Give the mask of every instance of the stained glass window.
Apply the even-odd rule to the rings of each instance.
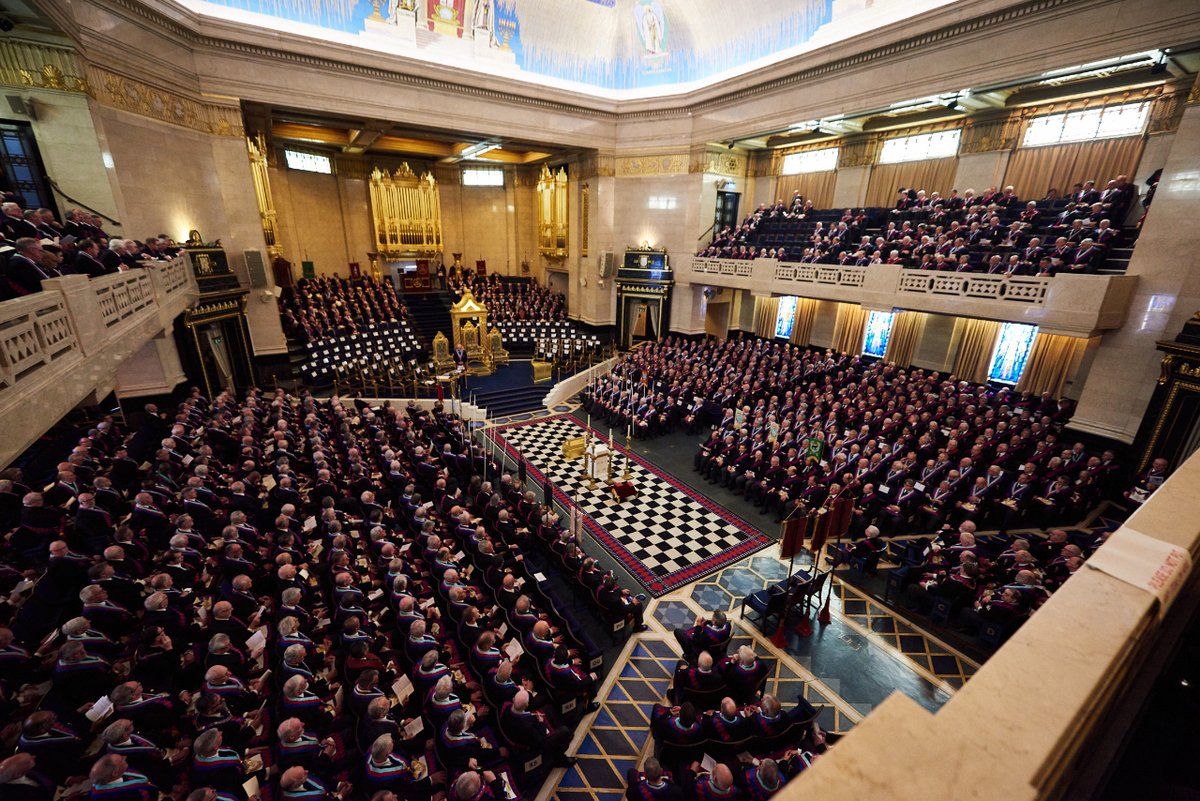
[[[868,316],[865,330],[863,350],[863,354],[882,358],[886,351],[894,318],[894,312],[871,311]]]
[[[797,303],[797,297],[791,296],[780,297],[775,326],[775,338],[790,338],[793,328],[795,317],[795,311]]]
[[[1038,329],[1038,326],[1007,322],[1001,325],[988,373],[989,380],[1010,384],[1015,384],[1019,381],[1030,355]]]

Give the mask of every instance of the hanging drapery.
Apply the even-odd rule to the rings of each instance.
[[[811,201],[818,210],[832,207],[833,197],[837,174],[835,169],[826,171],[779,176],[777,184],[775,198],[789,205],[794,194],[797,190],[807,200]]]
[[[923,334],[927,318],[927,314],[923,312],[903,311],[897,313],[894,318],[886,352],[883,361],[894,363],[902,367],[907,367],[911,365]]]
[[[773,339],[774,335],[779,304],[779,297],[755,297],[754,332],[757,336],[767,339]]]
[[[1061,197],[1068,195],[1074,183],[1095,179],[1097,190],[1103,190],[1106,182],[1121,174],[1134,176],[1144,145],[1144,139],[1141,135],[1046,146],[1016,149],[1009,160],[1005,175],[1005,184],[1014,186],[1019,197],[1033,199],[1043,197],[1049,188],[1057,188]],[[1115,226],[1121,222],[1113,220]]]
[[[974,382],[985,382],[1000,326],[998,322],[961,317],[956,319],[952,340],[958,346],[952,373],[959,379]]]
[[[809,343],[819,301],[809,298],[797,298],[793,326],[789,341],[794,344],[807,346]]]
[[[1089,340],[1082,338],[1038,332],[1017,389],[1023,392],[1027,391],[1037,395],[1048,392],[1056,398],[1061,396],[1063,387],[1072,366],[1086,348]]]
[[[857,356],[861,354],[868,315],[867,310],[855,304],[839,303],[835,321],[832,347],[835,352]]]
[[[898,192],[901,187],[925,190],[927,194],[936,191],[945,197],[952,188],[962,188],[952,186],[957,168],[957,157],[887,164],[876,164],[872,169],[867,189],[865,205],[869,207],[894,207]]]

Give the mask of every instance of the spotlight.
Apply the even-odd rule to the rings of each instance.
[[[0,16],[0,31],[5,33],[10,32],[15,28],[15,24],[9,17]]]

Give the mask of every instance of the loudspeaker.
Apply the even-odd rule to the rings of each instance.
[[[271,286],[266,272],[265,260],[261,251],[253,250],[243,250],[248,280],[252,289],[263,289]]]
[[[33,99],[25,99],[18,95],[5,95],[12,112],[27,117],[32,120],[36,120],[36,109]]]
[[[614,266],[614,254],[610,251],[602,251],[599,265],[600,269],[600,278],[608,278],[612,273]]]

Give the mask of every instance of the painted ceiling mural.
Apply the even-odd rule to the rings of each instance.
[[[179,0],[182,4],[199,11],[267,27],[276,19],[366,37],[376,49],[395,25],[396,54],[442,61],[458,57],[470,59],[472,68],[490,70],[491,64],[506,65],[526,79],[551,78],[601,90],[636,90],[707,81],[741,67],[804,46],[832,17],[836,0],[512,0],[222,0]]]

